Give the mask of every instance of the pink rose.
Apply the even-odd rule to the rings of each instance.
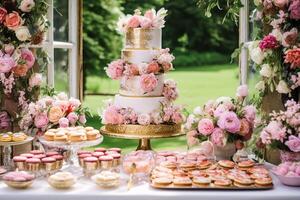
[[[36,86],[40,86],[42,82],[42,74],[38,73],[33,73],[35,74],[32,74],[29,80],[29,86],[32,88]]]
[[[135,64],[126,64],[124,67],[125,71],[124,69],[124,75],[128,76],[132,76],[139,75],[139,70],[137,65]]]
[[[27,73],[29,68],[28,67],[26,64],[19,64],[13,68],[14,75],[20,77],[22,77],[26,76]]]
[[[21,11],[26,12],[30,12],[35,5],[35,4],[34,0],[22,0],[20,5],[19,8]]]
[[[50,122],[55,123],[59,123],[57,122],[61,119],[59,118],[62,118],[64,114],[62,110],[59,106],[55,106],[51,107],[48,113],[48,117]]]
[[[225,130],[231,133],[235,133],[239,131],[240,129],[241,123],[236,114],[237,113],[231,112],[224,112],[219,118],[217,123],[220,128]]]
[[[156,62],[152,62],[148,64],[147,68],[147,72],[150,73],[154,73],[154,74],[158,73],[160,69],[158,63]]]
[[[163,91],[163,93],[161,94],[165,95],[163,96],[169,100],[173,100],[173,101],[177,99],[178,95],[178,91],[177,89],[176,82],[175,82],[172,80],[166,80],[164,84]]]
[[[262,39],[264,40],[261,40],[259,44],[259,48],[264,51],[264,50],[269,49],[274,49],[278,47],[278,43],[275,36],[274,36],[270,34],[266,36]]]
[[[199,133],[203,134],[204,135],[209,135],[213,132],[214,128],[214,125],[212,120],[207,118],[204,118],[200,120],[198,124],[198,129]]]
[[[283,37],[282,44],[284,47],[288,47],[295,44],[297,41],[298,36],[298,32],[297,28],[292,28],[290,31],[283,33]]]
[[[47,115],[48,114],[42,113],[40,114],[39,114],[35,117],[34,121],[34,125],[38,128],[44,128],[48,125],[49,121]]]
[[[104,112],[104,117],[103,115],[104,121],[104,123],[107,124],[122,124],[124,120],[123,116],[119,113],[117,108],[114,106],[109,106]]]
[[[7,15],[6,14],[5,23],[4,22],[5,26],[7,26],[8,29],[14,30],[18,28],[21,24],[22,19],[21,18],[18,13],[19,12],[14,11],[12,12]]]
[[[86,119],[85,115],[84,114],[79,116],[79,121],[81,124],[85,124],[87,120]]]
[[[229,111],[227,107],[225,105],[221,104],[216,108],[216,110],[214,112],[214,117],[220,117],[222,113],[223,114],[225,112]]]
[[[7,10],[5,8],[1,7],[0,8],[0,23],[4,23],[2,22],[4,21],[7,14]]]
[[[297,49],[291,49],[285,52],[285,58],[284,62],[286,63],[290,63],[291,64],[290,68],[293,69],[300,68],[300,48],[295,48]]]
[[[164,52],[166,53],[162,53],[158,58],[158,63],[162,64],[165,63],[173,63],[171,62],[175,59],[173,55],[168,52]]]
[[[287,145],[291,151],[296,152],[300,152],[300,138],[293,135],[290,135],[288,139],[289,140],[285,142],[285,145]]]
[[[144,15],[144,17],[149,18],[147,19],[153,20],[155,16],[155,13],[154,12],[156,11],[152,10],[147,10]]]
[[[141,17],[141,23],[140,21],[141,28],[145,28],[146,29],[151,27],[152,23],[152,21],[150,19],[145,17]]]
[[[15,48],[14,45],[10,44],[6,44],[5,43],[4,48],[5,53],[11,55],[13,52]]]
[[[280,7],[278,8],[283,8],[288,4],[288,0],[274,0],[273,2],[275,6]]]
[[[225,135],[223,130],[219,128],[215,128],[212,133],[210,137],[212,143],[216,145],[221,147],[224,146]]]
[[[246,85],[240,85],[237,89],[236,96],[239,97],[243,98],[247,96],[248,94],[248,86]]]
[[[171,63],[162,63],[162,65],[164,72],[167,72],[173,69],[173,64]]]
[[[241,118],[241,124],[240,129],[238,134],[242,136],[245,136],[249,134],[251,130],[250,124],[249,123],[247,119],[243,118],[242,120]]]
[[[290,17],[291,19],[298,20],[300,19],[300,1],[298,0],[291,0],[290,7],[289,5]]]
[[[115,80],[116,80],[122,77],[124,69],[124,61],[120,59],[115,61],[114,61],[109,64],[107,69],[106,70],[107,75],[111,78]]]
[[[140,26],[140,23],[139,16],[135,15],[131,17],[128,21],[127,27],[128,26],[130,28],[136,28]]]
[[[10,71],[16,64],[13,58],[7,55],[0,57],[0,73],[5,73],[10,72]]]
[[[68,114],[67,118],[69,121],[71,125],[75,125],[79,118],[77,114],[73,112],[72,112]]]
[[[65,128],[69,126],[69,120],[67,118],[63,117],[64,118],[60,118],[58,122],[59,123],[59,127],[61,128]]]
[[[150,115],[146,114],[141,114],[139,115],[137,120],[140,125],[148,125],[152,122],[151,121]]]
[[[153,91],[156,87],[158,83],[158,82],[154,74],[152,73],[150,74],[143,74],[140,79],[140,84],[142,89],[147,93]]]
[[[24,48],[21,51],[21,57],[26,63],[28,67],[29,68],[30,68],[34,65],[35,61],[35,57],[32,52],[33,51],[28,50],[30,49]]]
[[[255,107],[251,105],[248,105],[243,108],[244,116],[248,121],[249,123],[253,124],[256,117],[256,109]]]

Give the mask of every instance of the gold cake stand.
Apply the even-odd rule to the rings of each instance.
[[[127,133],[120,133],[114,132],[107,130],[105,126],[103,126],[100,130],[101,134],[111,137],[125,139],[137,139],[139,140],[139,144],[138,145],[137,150],[152,150],[150,141],[151,139],[166,138],[176,137],[185,135],[185,134],[181,129],[179,132],[169,133],[163,133],[147,134],[131,133],[133,132]]]

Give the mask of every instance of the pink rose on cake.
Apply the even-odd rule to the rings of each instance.
[[[147,71],[148,73],[152,73],[156,74],[160,71],[160,67],[159,67],[158,63],[153,61],[154,62],[150,62],[147,67]]]
[[[200,120],[198,124],[198,129],[199,133],[205,135],[209,135],[213,132],[214,128],[214,125],[212,120],[207,118],[204,118]]]
[[[146,114],[144,113],[139,115],[137,120],[138,122],[138,124],[143,125],[149,125],[151,122],[151,118],[149,114]]]
[[[124,120],[123,116],[120,114],[117,108],[118,107],[116,107],[112,105],[113,106],[109,106],[104,112],[103,119],[104,119],[104,123],[107,124],[122,124]]]
[[[69,120],[67,118],[63,117],[64,118],[59,119],[58,124],[59,122],[59,127],[61,128],[65,128],[69,126]]]
[[[160,54],[157,59],[159,61],[157,62],[161,64],[168,63],[172,63],[172,61],[176,58],[171,54],[169,52],[169,48],[168,48],[161,50]]]
[[[109,77],[115,80],[120,79],[122,77],[124,68],[124,61],[120,59],[119,60],[113,61],[109,64],[108,65],[107,69],[106,67],[106,72]]]
[[[160,112],[153,112],[151,115],[152,120],[154,124],[159,124],[163,123],[163,120]]]
[[[236,113],[229,111],[231,112],[224,112],[219,118],[217,123],[220,128],[225,130],[231,133],[235,133],[239,131],[240,129],[241,123],[236,114]]]
[[[39,114],[35,117],[34,122],[35,126],[38,128],[45,128],[48,124],[49,121],[47,115],[48,114],[42,113],[40,114]]]
[[[181,113],[181,109],[182,110],[180,107],[176,106],[174,106],[174,110],[171,118],[173,123],[178,124],[183,122],[184,121],[184,117]]]
[[[140,21],[139,16],[135,15],[134,15],[128,20],[127,27],[130,28],[136,28],[140,26]]]
[[[152,23],[151,19],[150,19],[146,17],[140,17],[140,24],[141,28],[146,28],[144,29],[149,28],[151,28],[152,24]]]
[[[140,83],[141,87],[145,93],[151,92],[152,91],[157,87],[158,81],[154,74],[152,73],[150,74],[143,74],[140,79]]]
[[[139,75],[139,69],[137,65],[135,64],[126,64],[124,67],[125,71],[124,69],[124,75],[128,76],[132,76]]]
[[[178,95],[178,93],[177,86],[175,81],[169,79],[164,82],[163,93],[161,93],[165,96],[164,97],[171,101],[172,99],[173,101],[177,99]]]

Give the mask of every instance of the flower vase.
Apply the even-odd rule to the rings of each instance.
[[[222,147],[215,145],[214,146],[214,153],[217,160],[231,160],[231,159],[236,152],[236,148],[234,143],[227,143],[226,145]]]
[[[285,162],[299,162],[300,160],[300,152],[292,152],[288,151],[280,150],[280,159],[282,163]]]

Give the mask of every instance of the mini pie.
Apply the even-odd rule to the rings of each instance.
[[[238,163],[238,167],[241,168],[250,168],[254,166],[255,164],[255,162],[251,160],[244,160],[246,161],[242,161]]]
[[[211,179],[207,177],[194,177],[193,179],[193,183],[197,185],[206,186],[210,184],[211,183]]]
[[[192,184],[192,182],[190,178],[188,177],[175,177],[173,180],[173,184],[177,186],[191,186]]]
[[[75,178],[71,173],[67,172],[57,172],[56,174],[52,175],[48,178],[48,182],[52,187],[61,189],[65,189],[69,188],[75,184]]]
[[[113,187],[115,187],[119,185],[120,183],[120,175],[118,173],[109,171],[102,171],[101,173],[93,176],[92,178],[96,183],[98,185],[102,187],[108,188]]]
[[[235,164],[235,163],[229,160],[221,160],[217,163],[222,167],[227,168],[234,168]]]
[[[272,178],[268,177],[264,178],[259,178],[254,180],[256,181],[254,181],[256,185],[261,186],[267,186],[272,185]]]
[[[153,179],[153,181],[152,181],[154,185],[159,186],[166,186],[170,185],[173,181],[173,179],[164,177],[162,177],[158,178]]]
[[[210,162],[212,161],[207,160],[203,160],[197,163],[197,164],[200,170],[201,169],[206,169],[210,167],[212,163]]]
[[[241,185],[248,186],[253,184],[253,180],[249,179],[250,178],[236,177],[234,180],[234,182],[238,184],[239,185]]]
[[[232,181],[228,179],[220,179],[215,181],[214,180],[214,185],[217,187],[227,187],[231,185],[232,183]]]

